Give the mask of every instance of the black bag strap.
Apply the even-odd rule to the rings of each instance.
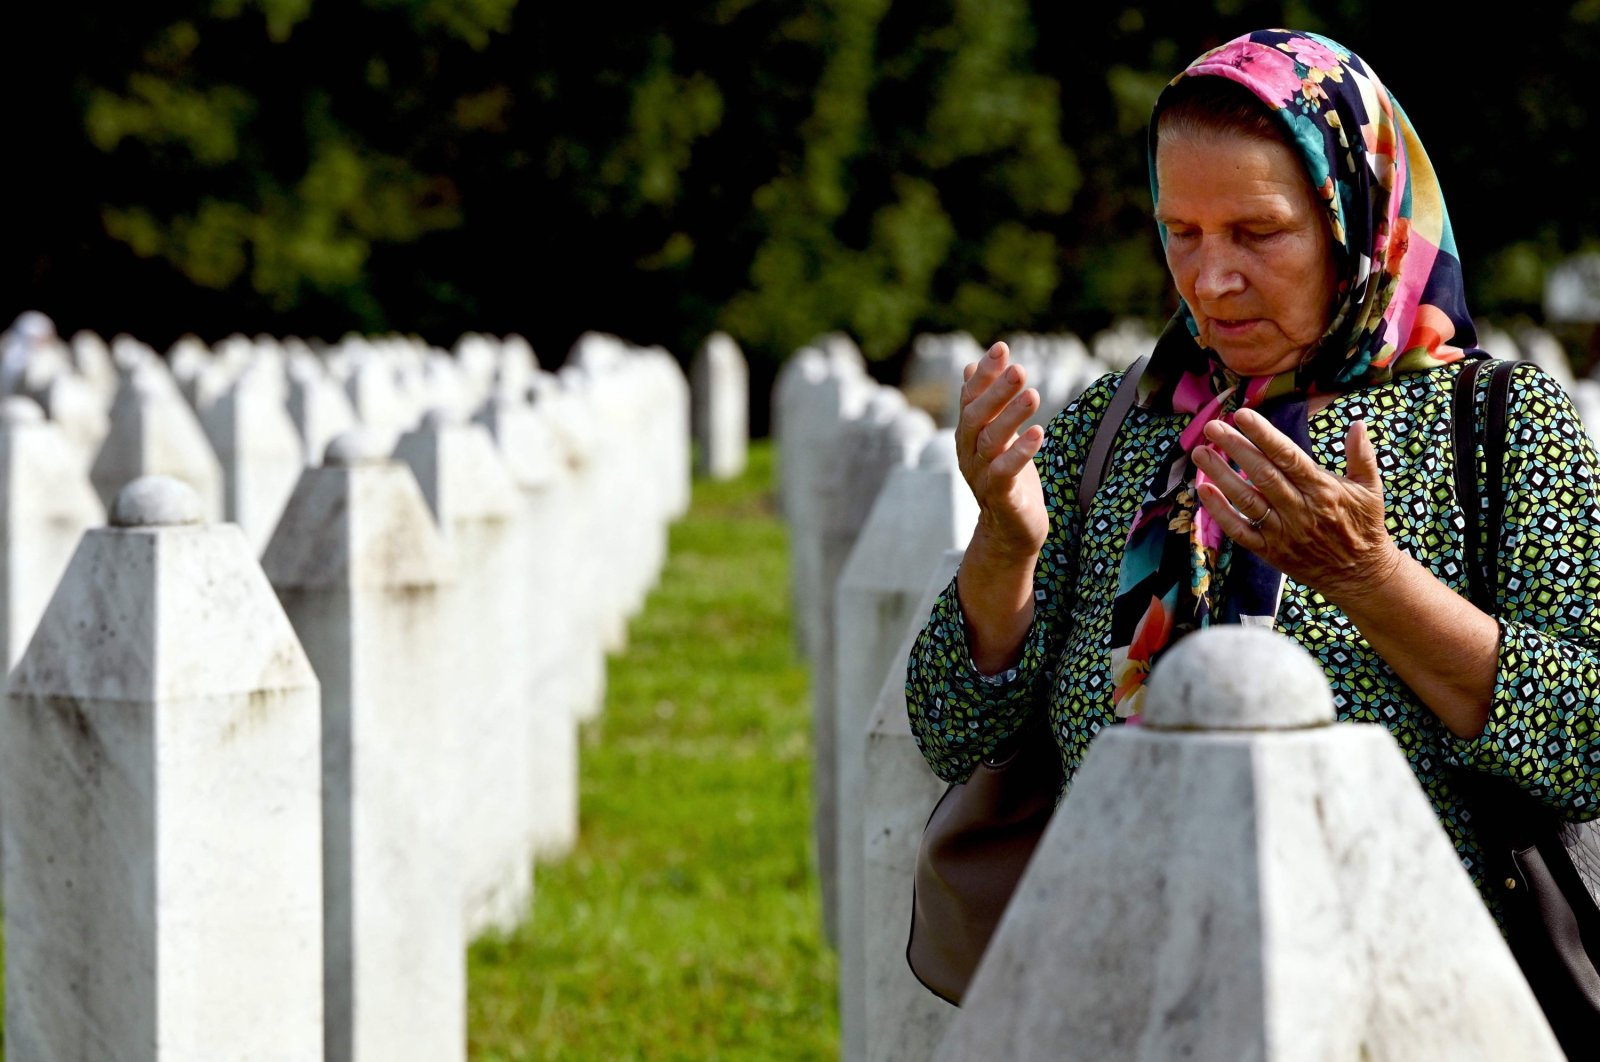
[[[1487,362],[1473,359],[1464,365],[1455,379],[1452,407],[1455,490],[1464,519],[1464,559],[1466,563],[1470,600],[1488,615],[1497,613],[1499,547],[1505,500],[1503,479],[1510,378],[1518,362],[1509,360],[1496,363],[1491,371],[1484,437],[1484,496],[1479,493],[1477,450],[1476,378]],[[1480,531],[1482,496],[1488,498],[1488,511]]]
[[[1089,512],[1095,494],[1103,481],[1111,459],[1116,434],[1137,396],[1138,384],[1151,359],[1151,354],[1145,354],[1131,364],[1125,372],[1097,427],[1081,473],[1077,500],[1081,512],[1085,514]]]

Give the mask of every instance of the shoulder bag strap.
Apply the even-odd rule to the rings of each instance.
[[[1509,360],[1495,363],[1491,374],[1485,435],[1485,467],[1484,487],[1489,503],[1484,529],[1480,536],[1481,496],[1479,490],[1477,453],[1478,447],[1475,380],[1485,361],[1473,360],[1463,366],[1455,381],[1452,406],[1455,492],[1464,517],[1464,554],[1469,584],[1469,598],[1481,609],[1492,616],[1497,612],[1498,558],[1504,505],[1503,472],[1510,376],[1517,362]]]
[[[1508,359],[1496,365],[1491,375],[1485,436],[1487,442],[1485,487],[1488,493],[1488,537],[1486,552],[1480,564],[1488,593],[1487,600],[1491,607],[1485,610],[1492,615],[1497,612],[1498,572],[1505,497],[1503,472],[1507,441],[1507,427],[1510,381],[1518,362]]]
[[[1108,469],[1116,434],[1137,396],[1138,383],[1152,357],[1147,354],[1137,359],[1125,372],[1098,425],[1080,476],[1078,503],[1081,512],[1088,514],[1094,497]]]

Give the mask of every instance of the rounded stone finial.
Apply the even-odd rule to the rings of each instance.
[[[124,528],[190,525],[204,523],[203,508],[199,495],[188,484],[169,476],[149,475],[135,479],[123,487],[114,499],[109,516],[110,526]]]
[[[386,463],[391,455],[391,448],[380,434],[367,429],[357,428],[340,434],[329,443],[325,453],[324,464],[331,467],[351,467]]]
[[[1303,648],[1287,637],[1262,627],[1229,626],[1211,627],[1188,636],[1166,653],[1148,678],[1142,722],[1147,727],[1166,730],[1285,730],[1327,725],[1334,721],[1334,707],[1325,672]]]
[[[45,415],[39,404],[32,399],[22,395],[12,395],[0,402],[0,422],[10,425],[39,423],[45,420]]]

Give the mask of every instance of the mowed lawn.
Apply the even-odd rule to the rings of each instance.
[[[731,484],[696,483],[691,513],[672,528],[669,556],[660,584],[629,628],[628,649],[610,662],[605,714],[582,735],[581,843],[568,861],[538,868],[533,918],[513,935],[477,941],[469,953],[469,1038],[474,1062],[546,1059],[599,1060],[829,1059],[838,1056],[835,960],[821,938],[818,890],[810,853],[810,732],[807,676],[790,634],[786,535],[774,509],[771,447],[757,445],[748,475]]]

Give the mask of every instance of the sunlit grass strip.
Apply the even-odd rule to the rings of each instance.
[[[731,484],[697,483],[691,514],[672,529],[669,560],[660,585],[631,626],[629,646],[610,666],[606,714],[583,735],[581,842],[569,861],[539,869],[533,919],[514,935],[475,943],[469,954],[471,1057],[479,1062],[522,1060],[827,1059],[837,1056],[834,959],[821,940],[817,889],[808,852],[810,724],[806,675],[791,646],[785,533],[772,508],[771,449],[757,446],[747,476]]]

